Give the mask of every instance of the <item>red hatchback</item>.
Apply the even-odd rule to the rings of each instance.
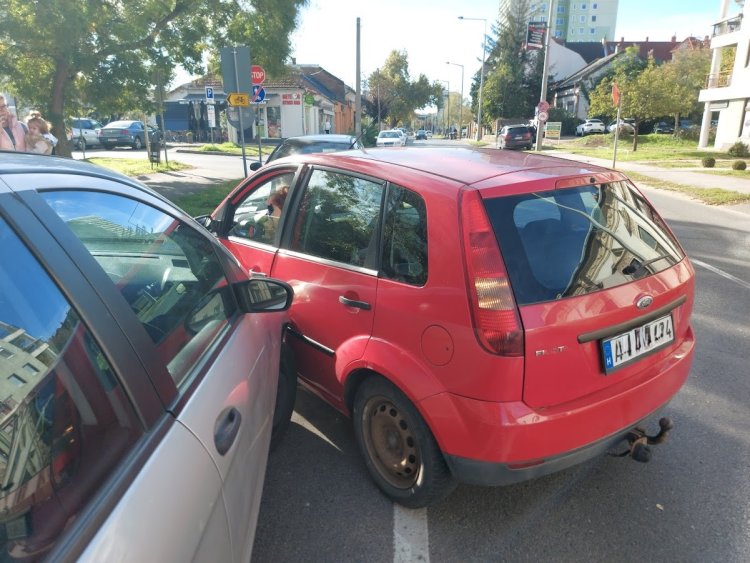
[[[513,483],[559,470],[598,455],[627,437],[641,459],[648,436],[636,428],[668,402],[687,379],[695,346],[690,320],[694,293],[694,270],[671,231],[644,196],[621,173],[581,163],[536,155],[485,150],[419,148],[394,151],[385,149],[304,155],[278,160],[241,183],[212,215],[209,226],[247,269],[290,282],[296,294],[288,336],[300,382],[353,419],[356,436],[372,478],[388,496],[409,507],[425,506],[449,493],[457,482],[490,485]]]

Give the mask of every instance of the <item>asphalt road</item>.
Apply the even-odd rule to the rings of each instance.
[[[371,482],[357,449],[349,421],[317,398],[300,389],[293,422],[285,440],[270,458],[252,561],[435,561],[566,561],[750,562],[750,289],[750,216],[733,210],[706,206],[673,193],[643,189],[672,227],[695,265],[698,286],[693,321],[698,343],[694,366],[687,384],[662,413],[674,419],[675,428],[666,444],[656,447],[653,460],[648,465],[613,457],[602,457],[558,474],[502,489],[461,486],[448,499],[426,510],[407,511],[386,500]],[[227,166],[223,158],[215,166]],[[189,162],[188,156],[174,155]]]

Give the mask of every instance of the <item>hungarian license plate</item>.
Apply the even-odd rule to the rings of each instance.
[[[602,340],[601,345],[605,372],[609,373],[627,364],[653,352],[671,343],[674,339],[672,315],[666,315],[623,333],[614,337]]]

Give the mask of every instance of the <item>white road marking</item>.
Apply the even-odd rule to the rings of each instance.
[[[394,563],[411,563],[417,561],[429,563],[429,542],[427,509],[411,509],[405,508],[398,504],[394,503]]]
[[[702,267],[725,278],[734,282],[746,288],[750,289],[750,283],[736,277],[722,270],[704,262],[690,258],[691,263]]]

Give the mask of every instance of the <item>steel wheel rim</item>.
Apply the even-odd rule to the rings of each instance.
[[[379,474],[392,486],[399,489],[409,489],[418,481],[421,458],[416,438],[412,430],[410,422],[393,402],[384,397],[378,396],[368,400],[363,412],[364,440],[367,451]]]

